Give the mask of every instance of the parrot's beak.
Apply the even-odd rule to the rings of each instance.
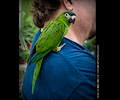
[[[74,15],[70,17],[72,18],[69,19],[69,23],[73,23],[74,25],[75,19],[76,16]]]

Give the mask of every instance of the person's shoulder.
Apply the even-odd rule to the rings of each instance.
[[[52,51],[45,56],[43,62],[46,62],[50,64],[48,65],[57,66],[55,65],[60,66],[67,66],[65,65],[70,66],[72,65],[69,63],[69,58],[76,53],[75,49],[71,49],[71,46],[70,46],[66,43],[61,49],[60,51]]]
[[[62,51],[56,51],[56,52],[52,51],[46,55],[46,56],[43,58],[43,63],[45,63],[45,65],[48,64],[49,66],[66,66],[67,65],[67,66],[70,66],[65,57],[65,56],[60,53]],[[62,50],[63,51],[63,50]]]
[[[67,44],[63,47],[62,47],[60,51],[53,52],[52,50],[50,53],[48,53],[43,59],[42,66],[41,70],[42,68],[42,72],[44,69],[44,71],[48,71],[50,68],[51,72],[50,74],[57,74],[59,73],[64,75],[65,73],[67,74],[74,73],[75,76],[76,74],[79,78],[79,74],[74,67],[74,66],[71,62],[71,61],[70,57],[75,56],[73,55],[77,52],[72,49],[70,49],[71,47],[66,43]],[[73,62],[74,62],[76,58],[73,58]],[[67,75],[70,76],[72,75]]]

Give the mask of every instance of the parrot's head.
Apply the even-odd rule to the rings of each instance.
[[[66,24],[70,25],[72,22],[74,25],[75,21],[76,13],[75,13],[72,11],[66,11],[62,13],[59,17],[62,17],[60,18],[62,22],[63,20]]]

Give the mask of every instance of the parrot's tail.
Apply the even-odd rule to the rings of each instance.
[[[35,84],[39,74],[39,70],[40,71],[43,58],[42,58],[40,59],[36,62],[36,64],[34,70],[34,72],[32,84],[32,95],[34,92]]]

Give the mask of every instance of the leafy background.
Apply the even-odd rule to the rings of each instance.
[[[34,37],[37,32],[38,32],[39,28],[34,25],[32,20],[32,16],[30,15],[29,10],[31,9],[30,2],[33,0],[19,0],[19,100],[22,100],[22,92],[21,94],[23,80],[27,64],[26,62],[30,52],[30,48]]]

